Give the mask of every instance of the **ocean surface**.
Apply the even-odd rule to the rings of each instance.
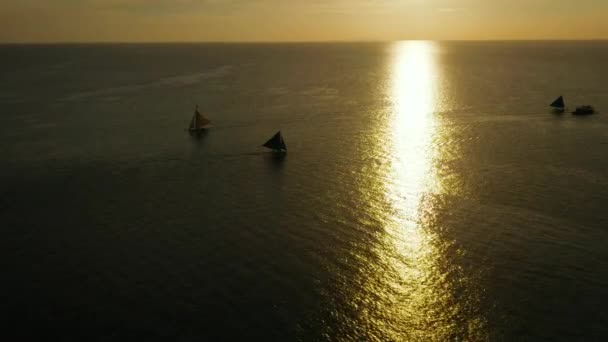
[[[408,41],[391,43],[90,45],[0,46],[0,257],[3,336],[15,331],[20,340],[141,341],[259,340],[264,341],[600,341],[608,338],[608,42],[442,42]],[[570,108],[591,103],[601,114],[584,117],[552,113],[548,105],[561,94]],[[213,123],[207,133],[193,137],[185,131],[196,104]],[[280,129],[289,151],[279,158],[260,146]]]

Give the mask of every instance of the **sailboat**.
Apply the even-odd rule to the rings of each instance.
[[[202,115],[198,110],[198,105],[197,105],[189,126],[189,131],[192,133],[198,133],[204,131],[210,123],[210,120],[209,120]]]
[[[283,138],[280,131],[279,131],[262,146],[271,149],[275,152],[279,152],[283,153],[287,151],[287,148]]]
[[[565,103],[563,97],[564,96],[559,96],[556,100],[551,103],[550,106],[554,108],[554,112],[559,113],[561,113],[565,111]]]

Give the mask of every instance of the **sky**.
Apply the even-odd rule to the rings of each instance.
[[[454,40],[570,39],[608,39],[608,0],[297,0],[0,0],[0,42],[8,43],[25,42],[179,42],[202,41],[384,41],[410,39]]]

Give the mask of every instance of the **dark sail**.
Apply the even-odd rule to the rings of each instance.
[[[562,96],[561,96],[555,100],[550,106],[556,108],[562,109],[566,107],[565,106],[564,100]]]
[[[266,142],[263,146],[274,150],[277,151],[283,150],[287,151],[286,145],[284,141],[280,131],[279,130],[272,138]]]

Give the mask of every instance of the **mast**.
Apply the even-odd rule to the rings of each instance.
[[[194,116],[194,128],[197,129],[198,129],[198,117],[199,113],[198,110],[198,106],[197,104],[195,109]]]

